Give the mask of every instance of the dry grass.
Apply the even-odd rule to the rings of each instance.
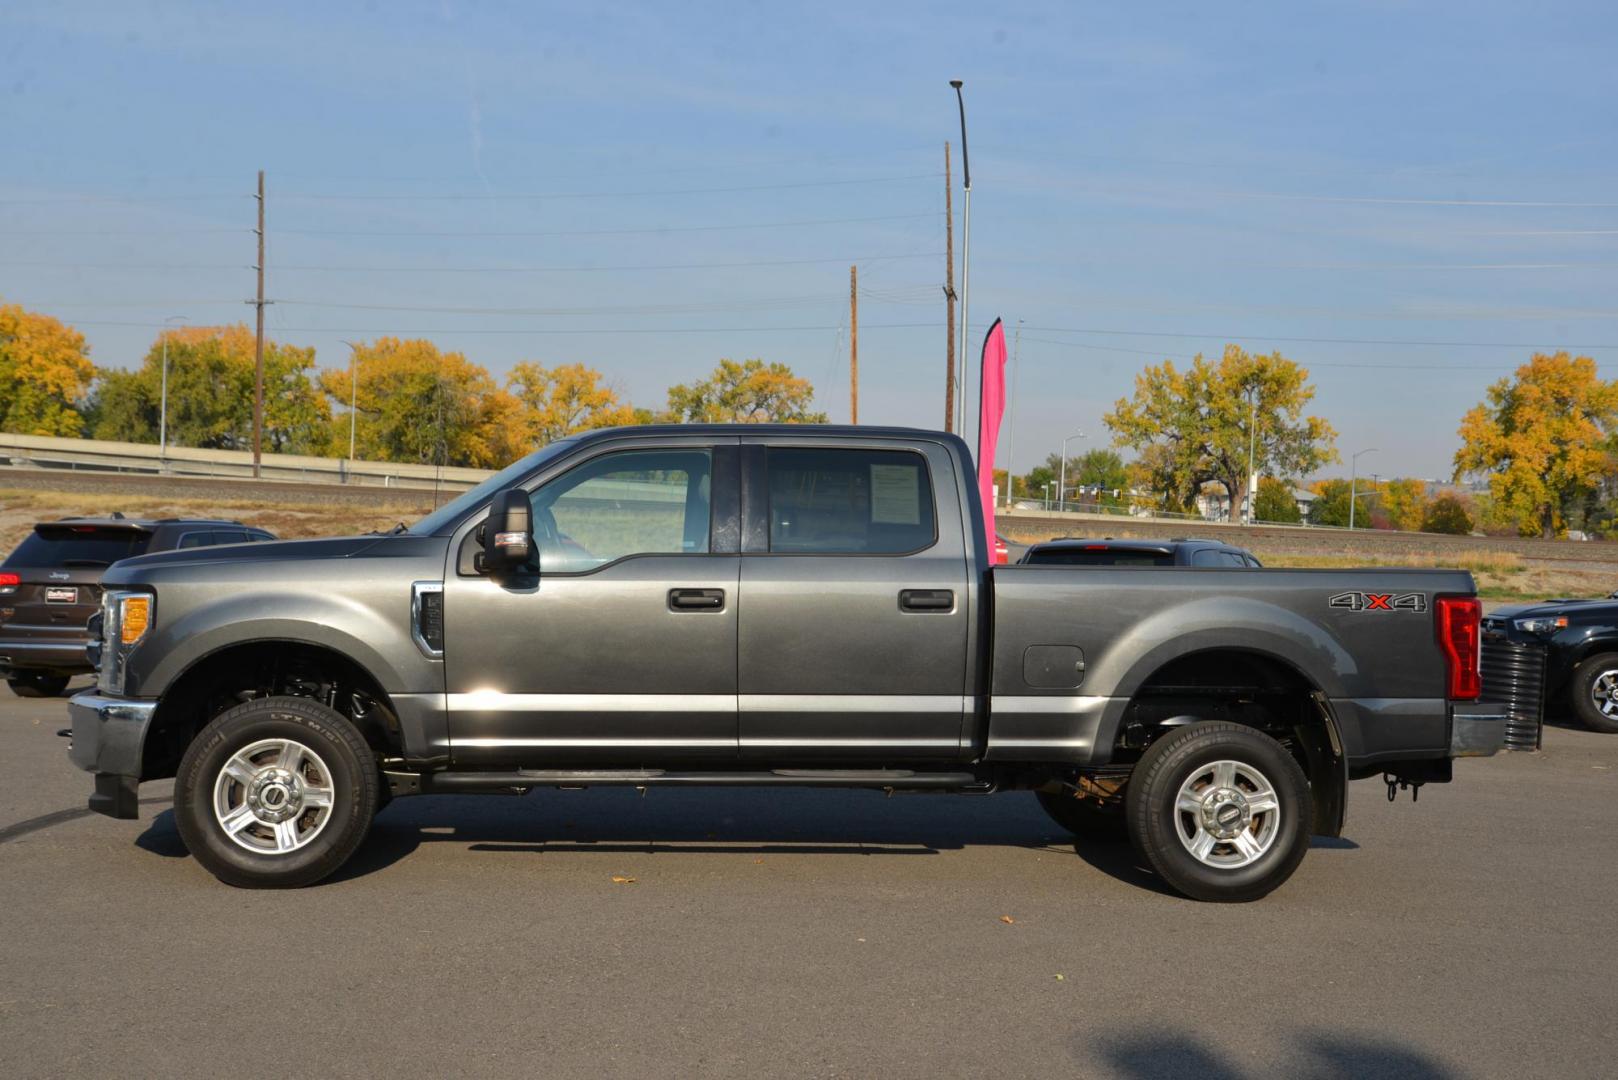
[[[431,511],[430,501],[408,498],[392,505],[348,506],[340,504],[266,504],[249,500],[167,499],[116,494],[81,493],[10,489],[0,489],[0,552],[10,553],[38,521],[72,516],[105,515],[117,510],[131,517],[191,517],[232,519],[269,530],[279,537],[294,538],[357,534],[391,527],[399,521],[410,522]]]
[[[1610,568],[1536,559],[1508,552],[1416,552],[1381,555],[1369,553],[1363,555],[1268,553],[1260,547],[1255,550],[1266,566],[1340,568],[1402,567],[1459,569],[1472,572],[1482,599],[1498,601],[1522,601],[1569,597],[1604,597],[1618,586],[1618,579]]]

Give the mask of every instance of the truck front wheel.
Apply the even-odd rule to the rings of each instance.
[[[1310,816],[1307,780],[1299,764],[1278,742],[1251,728],[1228,722],[1190,723],[1150,746],[1136,766],[1125,799],[1130,842],[1170,887],[1195,900],[1245,903],[1265,896],[1291,877],[1308,849]]]
[[[297,887],[315,883],[337,870],[362,843],[378,806],[380,780],[372,752],[354,725],[334,710],[307,698],[284,696],[254,700],[218,715],[190,744],[180,764],[175,780],[175,816],[181,837],[196,860],[223,882],[242,887]]]

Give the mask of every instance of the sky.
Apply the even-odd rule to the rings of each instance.
[[[1534,350],[1570,349],[1618,371],[1618,140],[1613,139],[1618,10],[1605,3],[813,3],[160,3],[9,0],[0,10],[0,299],[49,312],[83,330],[100,365],[135,366],[170,317],[198,326],[251,318],[255,172],[267,171],[268,333],[346,367],[348,341],[423,335],[501,374],[519,361],[591,364],[633,403],[661,407],[667,385],[702,377],[722,357],[786,362],[816,385],[818,408],[848,419],[848,267],[859,266],[860,420],[938,428],[944,416],[944,141],[955,143],[956,256],[962,243],[958,114],[949,78],[965,80],[971,174],[970,351],[997,315],[1014,331],[1011,411],[998,456],[1021,473],[1071,435],[1070,453],[1109,441],[1101,419],[1146,365],[1239,345],[1305,364],[1344,461],[1362,449],[1361,472],[1447,478],[1461,415]]]

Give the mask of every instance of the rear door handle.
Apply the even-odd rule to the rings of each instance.
[[[671,610],[678,612],[709,611],[721,611],[724,605],[724,591],[720,589],[672,589],[668,595],[668,603]]]
[[[918,612],[948,612],[954,609],[954,595],[952,590],[923,589],[901,590],[899,597],[899,605],[902,610]]]

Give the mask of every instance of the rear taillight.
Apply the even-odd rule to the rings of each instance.
[[[1481,603],[1474,597],[1438,597],[1435,606],[1438,641],[1446,663],[1447,697],[1453,700],[1477,700],[1481,694],[1480,649]]]
[[[20,583],[20,576],[12,572],[0,572],[0,595],[9,595],[15,592]]]

